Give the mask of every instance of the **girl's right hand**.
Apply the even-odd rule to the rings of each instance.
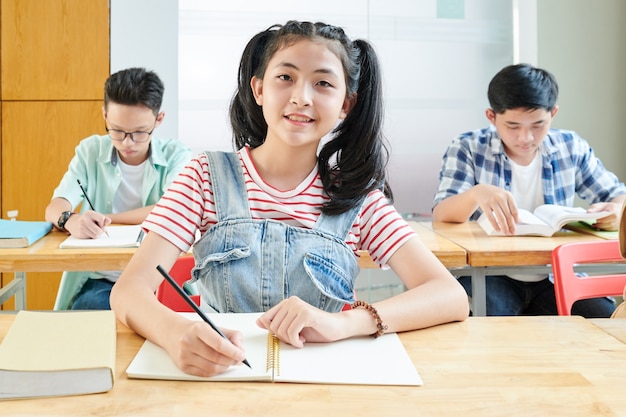
[[[246,356],[243,348],[241,332],[227,329],[221,329],[228,339],[223,338],[206,323],[202,321],[190,321],[188,326],[184,330],[172,343],[168,351],[176,364],[182,371],[196,376],[207,377],[225,372],[230,366],[241,365]]]

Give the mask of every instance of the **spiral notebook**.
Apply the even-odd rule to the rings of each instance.
[[[376,339],[369,337],[353,338],[330,343],[306,343],[303,348],[295,348],[280,341],[270,333],[258,327],[255,322],[260,313],[228,314],[208,314],[217,326],[240,330],[244,337],[244,346],[251,369],[244,365],[234,366],[222,374],[207,378],[193,376],[185,373],[176,366],[165,350],[153,343],[146,340],[129,366],[126,371],[129,378],[172,380],[207,381],[260,381],[328,384],[391,385],[419,386],[424,383],[396,333],[390,333]],[[194,320],[201,320],[195,313],[181,313]]]

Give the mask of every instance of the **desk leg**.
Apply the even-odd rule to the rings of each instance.
[[[472,296],[471,305],[473,316],[486,316],[486,267],[473,267],[471,276]]]
[[[5,286],[0,289],[0,305],[4,304],[11,296],[15,295],[15,310],[22,310],[26,308],[26,272],[14,272],[14,279]]]

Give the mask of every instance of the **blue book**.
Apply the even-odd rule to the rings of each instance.
[[[53,226],[52,223],[43,221],[16,221],[0,219],[0,248],[17,248],[29,246],[50,232]]]

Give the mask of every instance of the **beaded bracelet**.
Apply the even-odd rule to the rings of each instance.
[[[351,307],[353,309],[360,307],[362,307],[369,311],[376,320],[377,329],[379,329],[374,333],[370,335],[377,339],[379,336],[383,335],[386,330],[387,330],[388,326],[383,324],[381,319],[377,311],[373,306],[366,302],[358,300],[352,304]]]

